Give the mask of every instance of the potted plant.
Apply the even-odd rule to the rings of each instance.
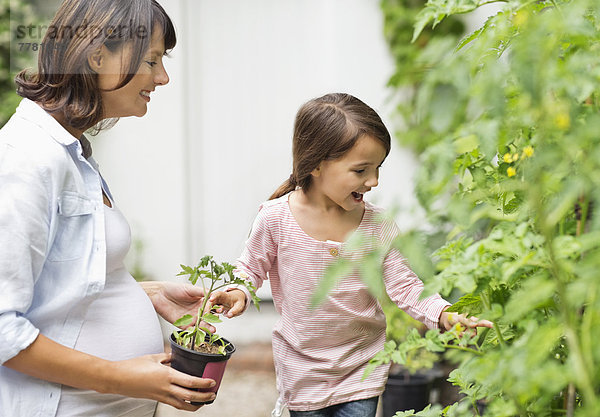
[[[410,349],[410,340],[418,340],[425,331],[425,326],[402,311],[396,305],[389,303],[384,306],[387,324],[386,334],[388,340],[383,350],[376,355],[370,362],[366,374],[376,367],[388,363],[392,362],[382,399],[383,417],[393,417],[397,411],[410,410],[421,410],[431,403],[434,383],[442,374],[436,366],[439,356],[424,349]],[[408,346],[406,350],[398,351],[398,345]]]
[[[234,275],[234,266],[226,262],[220,264],[215,261],[212,256],[204,256],[196,267],[181,265],[182,270],[177,276],[188,276],[188,280],[195,285],[200,282],[204,291],[204,300],[195,319],[192,315],[186,314],[173,324],[178,327],[171,335],[170,340],[172,352],[171,366],[180,371],[195,376],[212,379],[216,382],[215,386],[204,391],[217,393],[228,360],[235,351],[235,346],[229,341],[210,331],[207,327],[203,327],[202,323],[218,323],[222,321],[214,312],[214,308],[206,310],[207,304],[212,293],[225,287],[236,286],[244,286],[250,293],[254,304],[258,310],[259,299],[255,294],[256,289],[253,284]],[[196,405],[209,404],[215,400],[203,403],[192,403]]]

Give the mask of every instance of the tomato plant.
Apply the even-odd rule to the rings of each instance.
[[[196,318],[189,314],[184,315],[173,323],[177,328],[186,327],[182,330],[176,329],[173,333],[176,343],[191,350],[205,350],[211,353],[226,354],[226,346],[219,335],[210,331],[207,327],[203,327],[201,323],[209,323],[214,324],[222,321],[211,309],[207,311],[207,306],[212,293],[220,289],[235,286],[243,286],[247,289],[256,308],[258,309],[260,300],[256,295],[256,288],[251,282],[235,276],[233,271],[235,267],[227,262],[217,263],[210,254],[202,257],[198,265],[193,267],[181,264],[182,271],[177,276],[187,276],[191,284],[195,285],[199,282],[203,289],[204,297],[202,304],[199,308]]]
[[[426,284],[426,293],[438,292],[456,302],[451,309],[494,321],[495,329],[477,334],[429,331],[419,343],[413,338],[410,346],[399,346],[403,353],[411,349],[442,351],[458,365],[450,378],[466,396],[457,403],[445,407],[433,406],[420,412],[402,412],[397,416],[600,416],[600,346],[594,341],[600,332],[600,217],[594,211],[600,197],[600,119],[599,108],[600,54],[600,3],[596,0],[510,0],[498,2],[498,11],[473,32],[459,39],[456,25],[441,25],[490,2],[482,0],[429,0],[422,8],[418,1],[382,0],[386,21],[386,33],[392,53],[405,59],[389,84],[403,99],[397,107],[403,126],[396,134],[403,144],[412,146],[421,163],[416,186],[418,199],[428,214],[429,230],[409,234],[398,239],[398,249],[410,247],[416,239],[430,243],[431,251],[405,253]],[[412,34],[397,20],[401,10],[416,10]]]

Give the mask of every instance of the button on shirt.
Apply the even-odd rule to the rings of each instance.
[[[67,347],[74,347],[89,304],[104,289],[105,271],[105,234],[101,185],[102,181],[94,161],[83,157],[82,143],[70,134],[52,117],[34,102],[24,98],[11,119],[0,131],[0,363],[4,363],[30,345],[39,333]],[[1,366],[0,371],[0,416],[54,416],[60,394],[60,385],[40,380]]]

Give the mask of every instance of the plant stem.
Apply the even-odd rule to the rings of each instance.
[[[584,362],[587,369],[593,369],[594,365],[593,352],[593,346],[592,337],[593,333],[592,329],[593,325],[593,314],[588,310],[583,312],[582,316],[581,331],[581,342]],[[594,306],[596,302],[598,288],[597,284],[593,284],[588,290],[588,300],[586,300],[586,305],[590,306]]]
[[[203,277],[199,277],[202,283],[204,294],[204,299],[202,304],[198,311],[197,318],[195,326],[195,330],[192,337],[192,350],[194,350],[196,341],[197,334],[199,329],[200,322],[203,320],[204,314],[205,309],[210,295],[213,291],[213,287],[216,281],[211,280],[211,285],[207,293]],[[211,261],[210,263],[211,277],[214,276],[213,267],[213,262]]]
[[[493,326],[498,338],[499,342],[502,347],[506,346],[506,342],[504,338],[503,337],[501,330],[498,324],[494,320]],[[488,298],[486,293],[482,293],[480,296],[483,305],[486,310],[491,310],[491,305]]]
[[[566,304],[567,296],[567,291],[562,269],[557,261],[553,246],[553,242],[554,236],[547,226],[542,222],[542,230],[546,240],[546,245],[550,262],[550,271],[556,280],[557,286],[557,294],[560,301],[558,302],[559,310],[564,320],[565,334],[570,350],[575,372],[575,375],[579,376],[578,380],[587,401],[593,404],[597,402],[595,391],[583,356],[576,330],[576,323],[574,323],[573,315]],[[544,213],[540,206],[539,214]]]
[[[471,404],[474,410],[476,416],[480,416],[479,409],[477,404],[477,400],[473,398],[471,400]]]
[[[471,348],[465,347],[449,344],[445,344],[443,345],[445,348],[458,350],[471,353],[476,355],[479,356],[484,356],[484,353],[480,351]]]
[[[572,417],[574,416],[574,412],[575,394],[576,394],[575,387],[573,383],[569,383],[567,393],[566,417]]]
[[[564,235],[565,233],[565,220],[566,219],[562,218],[559,223],[558,234],[560,235]]]
[[[577,232],[577,236],[581,235],[581,234],[585,233],[586,223],[588,215],[589,207],[589,199],[586,197],[582,197],[580,200],[580,220],[578,223]]]
[[[550,0],[554,7],[558,12],[560,15],[564,17],[564,14],[562,10],[556,2],[555,0]]]

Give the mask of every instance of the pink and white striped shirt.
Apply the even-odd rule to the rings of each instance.
[[[395,223],[381,217],[383,210],[365,201],[365,214],[356,232],[363,236],[366,243],[358,250],[350,250],[345,243],[317,240],[307,235],[297,223],[289,208],[288,195],[266,202],[260,208],[244,250],[236,265],[238,274],[245,274],[259,288],[265,279],[270,279],[274,304],[281,317],[274,328],[272,341],[278,388],[281,398],[290,410],[301,411],[316,410],[340,403],[378,396],[383,392],[389,366],[380,366],[363,382],[362,377],[367,363],[384,346],[386,321],[381,306],[356,273],[346,277],[330,292],[325,302],[313,310],[310,306],[310,300],[327,267],[339,256],[359,259],[380,244],[389,245],[399,232]],[[405,260],[396,250],[391,250],[383,261],[384,281],[388,295],[402,309],[431,328],[436,328],[443,308],[450,304],[437,295],[418,300],[424,285],[408,266]]]

